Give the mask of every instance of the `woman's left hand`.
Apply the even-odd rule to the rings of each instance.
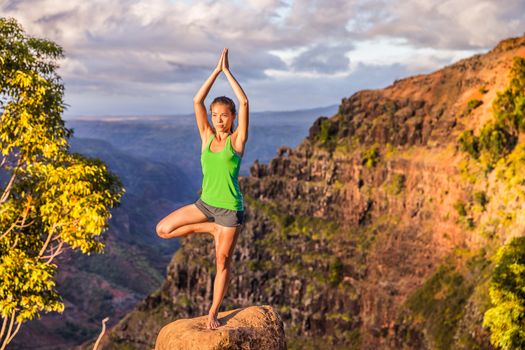
[[[222,61],[222,72],[227,71],[229,70],[228,59],[228,48],[226,48],[226,50],[224,54],[224,57]]]

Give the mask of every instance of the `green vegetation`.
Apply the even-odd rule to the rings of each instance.
[[[328,280],[331,286],[337,286],[342,280],[342,269],[343,267],[342,262],[340,258],[336,256],[332,256],[329,267],[329,273]]]
[[[344,188],[344,183],[342,183],[339,179],[335,179],[334,183],[333,184],[333,188],[337,190],[340,190]]]
[[[479,156],[479,144],[478,139],[474,134],[472,130],[468,130],[464,131],[460,134],[458,142],[459,142],[459,147],[461,151],[466,152],[472,156],[472,157],[477,159]]]
[[[492,240],[496,237],[497,233],[510,227],[515,221],[517,215],[522,209],[522,204],[525,200],[525,145],[522,144],[515,147],[512,152],[505,157],[499,160],[494,169],[495,177],[494,188],[490,191],[497,194],[497,207],[493,207],[490,213],[491,217],[480,219],[479,234],[488,240]],[[463,178],[467,180],[477,188],[487,188],[486,182],[487,174],[479,168],[481,163],[470,158],[461,161],[459,168]],[[476,213],[479,214],[485,211],[491,199],[485,191],[478,191],[473,193],[471,203],[465,205],[466,212]]]
[[[320,131],[316,138],[317,142],[329,149],[334,150],[337,144],[338,121],[327,118],[321,120],[320,125]]]
[[[250,263],[248,268],[255,270],[264,270],[270,277],[265,283],[263,293],[270,294],[283,288],[283,284],[292,285],[298,280],[303,284],[304,294],[296,301],[291,301],[284,305],[276,305],[285,315],[292,309],[304,304],[305,300],[312,300],[317,303],[321,294],[327,294],[356,301],[357,293],[355,286],[350,285],[343,277],[349,274],[348,265],[354,263],[346,260],[338,253],[350,238],[348,233],[341,232],[340,224],[336,221],[323,219],[312,216],[291,216],[281,209],[288,204],[257,200],[246,194],[245,199],[249,205],[255,208],[271,221],[271,228],[265,236],[253,242],[261,254],[258,262]],[[321,344],[336,349],[352,349],[359,341],[359,334],[357,320],[349,315],[330,310],[330,313],[314,313],[309,315],[311,322],[330,322],[330,332],[320,338],[315,335],[307,338],[295,338],[293,329],[287,329],[288,349],[317,349]],[[357,251],[351,258],[356,260],[362,253]],[[355,233],[355,237],[362,237],[360,233]],[[292,324],[290,328],[299,327]]]
[[[496,171],[496,178],[507,187],[506,189],[515,199],[517,195],[520,201],[525,201],[525,143],[515,148],[513,152],[500,164]]]
[[[405,186],[406,178],[404,174],[393,173],[391,179],[389,182],[386,186],[387,193],[394,195],[397,195],[401,193],[405,188]]]
[[[469,177],[472,184],[482,185],[481,181],[487,180],[488,172],[495,170],[495,187],[492,191],[497,194],[498,206],[491,208],[492,215],[484,220],[479,229],[480,235],[493,242],[497,235],[514,223],[525,199],[525,145],[517,143],[519,134],[524,131],[525,109],[525,58],[515,58],[511,72],[511,80],[507,89],[498,95],[493,104],[494,118],[482,127],[479,136],[475,137],[472,131],[463,132],[459,139],[460,148],[473,158],[459,165],[462,175]],[[495,269],[492,274],[490,284],[487,288],[491,303],[485,307],[480,306],[479,310],[484,312],[483,326],[490,328],[492,345],[504,349],[522,349],[525,345],[525,256],[525,238],[519,237],[499,249],[494,258]],[[456,210],[467,217],[470,210],[485,211],[490,199],[485,191],[473,192],[472,205],[456,206]]]
[[[466,113],[469,114],[471,113],[471,111],[479,106],[483,103],[481,100],[476,99],[472,99],[467,102],[467,109]]]
[[[460,217],[464,217],[467,215],[466,206],[464,202],[460,200],[459,200],[454,203],[454,207]]]
[[[497,193],[498,206],[492,210],[491,217],[484,220],[480,228],[480,234],[484,237],[490,240],[494,239],[498,233],[510,227],[515,221],[517,215],[522,209],[522,205],[525,201],[525,145],[521,144],[514,148],[512,152],[498,162],[495,171],[496,187],[492,190]],[[474,193],[474,202],[484,210],[489,201],[488,197],[486,200],[481,196],[477,197]]]
[[[521,349],[525,348],[525,237],[518,237],[499,249],[495,256],[496,266],[490,285],[489,293],[493,306],[488,310],[484,314],[483,326],[490,326],[491,334],[491,344],[505,350]]]
[[[362,165],[364,165],[369,168],[373,167],[378,163],[380,159],[379,150],[379,146],[376,142],[368,149],[363,152],[362,153],[361,158],[362,156]]]
[[[191,301],[185,293],[178,293],[177,297],[176,298],[175,305],[185,308],[191,305]]]
[[[488,166],[489,170],[493,169],[497,161],[511,152],[515,145],[516,141],[516,137],[510,134],[504,126],[498,123],[488,122],[481,130],[480,135],[478,138],[479,147],[482,151],[480,155],[480,160]]]
[[[434,344],[434,349],[450,349],[453,340],[452,337],[458,321],[462,318],[464,310],[464,305],[471,292],[471,288],[467,284],[463,276],[456,271],[452,265],[448,264],[444,264],[428,279],[422,287],[407,300],[407,307],[416,315],[422,316],[425,321],[425,325],[428,331],[432,336]]]
[[[461,225],[466,229],[470,230],[474,228],[475,226],[473,216],[469,215],[468,210],[467,208],[471,206],[471,203],[466,203],[460,200],[458,200],[453,205],[458,214],[459,217],[457,223]]]
[[[397,146],[394,145],[389,142],[387,142],[384,147],[383,155],[386,160],[393,158],[398,152]]]
[[[108,170],[104,162],[74,153],[70,155],[68,140],[74,133],[65,127],[61,115],[65,107],[63,100],[64,88],[56,71],[58,59],[63,57],[62,48],[50,41],[27,36],[15,19],[0,18],[0,93],[2,97],[0,113],[0,167],[9,180],[6,184],[0,184],[0,274],[2,278],[0,285],[0,312],[4,326],[0,334],[0,347],[5,348],[18,333],[23,323],[36,317],[42,312],[61,312],[65,309],[60,296],[55,289],[56,257],[68,247],[86,254],[103,251],[104,243],[101,235],[108,227],[107,222],[111,216],[109,209],[119,205],[119,201],[124,192],[121,181]]]
[[[488,203],[488,199],[487,195],[485,191],[478,191],[473,194],[473,198],[475,203],[482,207],[483,210],[487,209],[486,208],[486,204]]]
[[[488,171],[492,170],[497,162],[512,152],[517,143],[518,136],[520,132],[525,131],[525,58],[518,56],[513,58],[513,63],[510,73],[510,82],[508,87],[502,92],[498,92],[497,96],[492,105],[494,119],[486,123],[482,128],[479,136],[475,136],[472,130],[464,131],[460,136],[458,142],[461,150],[466,152],[476,159],[482,162],[486,166]],[[467,109],[470,110],[480,105],[478,100],[470,100]]]
[[[485,94],[489,91],[486,87],[482,86],[484,87],[480,87],[478,90],[481,94]]]
[[[461,332],[460,322],[465,315],[467,302],[489,270],[490,263],[485,257],[485,251],[460,250],[445,259],[444,263],[409,297],[402,307],[399,318],[395,323],[402,324],[411,324],[412,330],[424,333],[428,343],[426,348],[437,349],[456,349],[455,336],[456,332]],[[458,262],[466,259],[463,269],[457,268]]]
[[[330,120],[331,119],[324,119],[321,123],[321,130],[319,136],[319,141],[322,143],[327,143],[331,136],[332,136],[330,133],[330,127],[332,123]]]

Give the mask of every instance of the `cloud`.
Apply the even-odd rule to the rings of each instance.
[[[344,79],[364,79],[356,83],[366,86],[368,78],[360,74],[367,71],[365,67],[383,65],[388,73],[397,68],[400,75],[424,69],[440,68],[441,64],[478,50],[490,49],[501,39],[522,34],[525,29],[525,1],[509,0],[503,5],[495,0],[462,1],[412,0],[266,0],[228,1],[130,0],[94,1],[72,0],[57,4],[57,0],[0,0],[0,14],[17,18],[27,32],[34,36],[50,38],[64,48],[66,56],[59,70],[74,101],[88,99],[83,108],[105,96],[111,96],[114,104],[142,96],[154,106],[155,98],[161,106],[160,96],[173,96],[174,105],[187,110],[186,99],[193,95],[215,67],[223,47],[229,47],[230,66],[237,80],[252,91],[260,91],[251,101],[270,101],[261,94],[273,92],[287,95],[286,87],[296,81],[304,93],[293,94],[298,98],[323,85],[332,86],[337,78],[344,87]],[[382,43],[373,48],[374,57],[362,51],[363,43],[392,42],[387,50],[381,50]],[[289,108],[294,109],[312,101],[288,99]],[[223,78],[217,81],[217,89],[231,90]],[[346,95],[344,91],[331,90],[332,95]],[[400,50],[413,50],[411,54],[399,54]],[[381,79],[388,85],[389,73]],[[433,49],[432,53],[422,53],[426,49]],[[262,110],[271,106],[261,105]]]
[[[381,0],[368,2],[362,9],[367,13],[376,13],[371,17],[366,17],[366,30],[356,31],[359,38],[370,38],[387,36],[405,38],[407,43],[415,47],[429,47],[443,49],[468,50],[493,47],[498,41],[511,36],[522,35],[525,30],[525,3],[521,0],[508,0],[503,3],[495,0],[464,0],[460,1],[450,0],[414,0],[392,1]],[[354,23],[354,28],[359,27]]]
[[[331,74],[343,71],[348,71],[350,61],[346,55],[346,52],[352,49],[352,45],[329,45],[322,43],[310,48],[295,58],[292,64],[293,69],[301,71],[310,71]]]

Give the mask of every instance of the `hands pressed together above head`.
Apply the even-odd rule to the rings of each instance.
[[[229,71],[228,56],[228,48],[224,48],[221,54],[221,56],[215,69],[215,71],[220,73],[222,71],[226,72]]]

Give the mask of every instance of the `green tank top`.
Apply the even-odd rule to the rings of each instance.
[[[204,150],[201,154],[201,163],[203,176],[201,200],[210,205],[222,208],[239,211],[244,210],[243,197],[239,187],[238,178],[239,170],[242,159],[232,148],[229,134],[224,147],[220,152],[211,152],[210,146],[215,134],[210,137]]]

